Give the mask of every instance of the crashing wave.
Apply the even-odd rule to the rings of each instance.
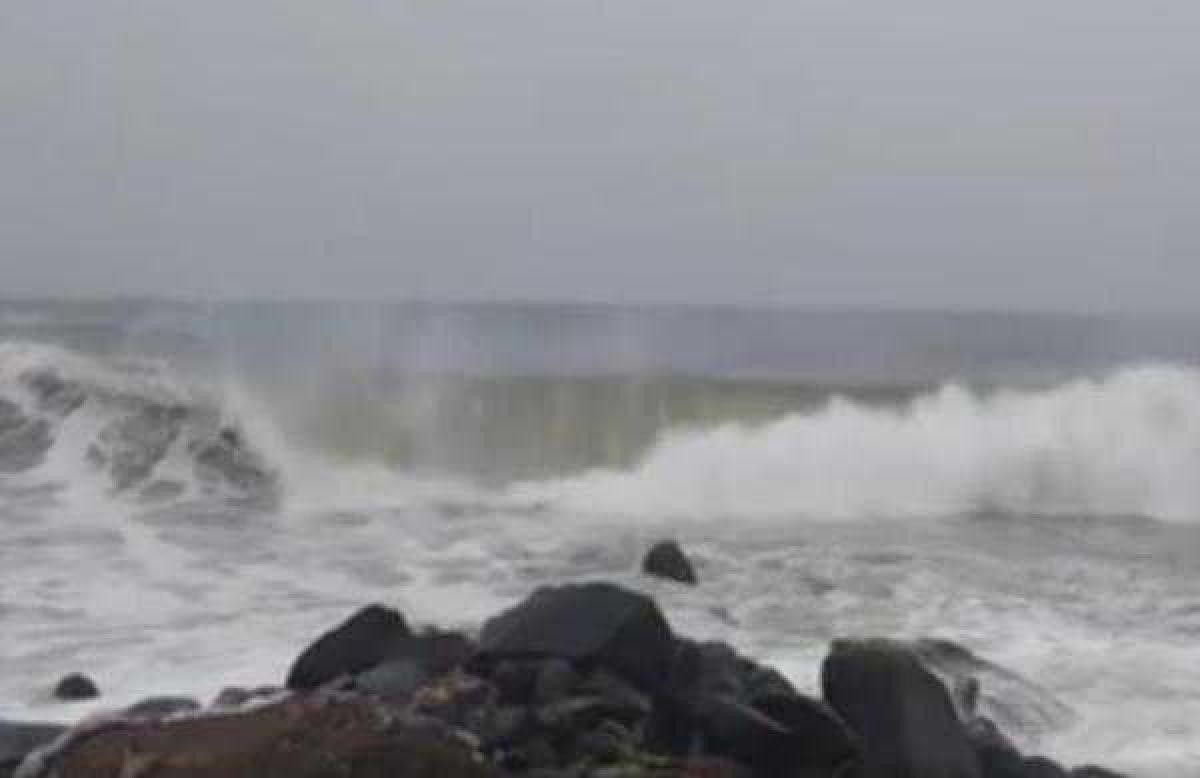
[[[179,381],[162,362],[103,362],[57,348],[27,344],[0,344],[0,474],[35,473],[53,458],[80,462],[106,480],[113,492],[157,500],[199,494],[274,502],[278,494],[278,477],[241,430],[238,422],[220,403],[197,388]]]
[[[953,384],[900,405],[875,407],[835,397],[822,408],[755,425],[736,423],[669,433],[634,467],[627,470],[599,470],[556,481],[525,484],[513,490],[514,499],[544,502],[585,515],[719,519],[725,517],[822,520],[982,515],[1145,517],[1192,523],[1200,516],[1200,369],[1164,365],[1123,369],[1099,380],[1081,379],[1043,390],[977,392]]]

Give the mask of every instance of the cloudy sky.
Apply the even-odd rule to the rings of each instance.
[[[7,295],[163,294],[229,297],[509,298],[1082,309],[1200,310],[1200,6],[1193,0],[913,0],[761,0],[751,3],[708,0],[207,0],[200,2],[8,0],[0,6],[0,291]]]

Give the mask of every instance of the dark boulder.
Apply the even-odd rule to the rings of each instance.
[[[78,673],[73,673],[61,679],[54,688],[53,696],[59,701],[77,701],[93,699],[100,696],[100,692],[95,682],[86,676]]]
[[[921,662],[955,692],[955,697],[964,721],[979,715],[994,721],[1005,733],[1036,738],[1065,729],[1078,720],[1075,712],[1050,692],[1010,670],[980,657],[961,645],[945,639],[920,639],[909,644]]]
[[[1025,760],[1023,778],[1069,778],[1067,771],[1057,763],[1043,757],[1030,757]]]
[[[697,578],[692,564],[679,545],[674,541],[663,541],[652,547],[645,556],[642,563],[642,570],[644,574],[691,585],[697,584]]]
[[[784,726],[799,737],[798,746],[802,753],[797,760],[801,765],[834,767],[843,764],[857,757],[859,749],[856,736],[826,703],[797,694],[773,694],[757,698],[752,705],[755,709]]]
[[[457,668],[472,655],[475,646],[462,634],[431,629],[412,635],[400,613],[380,606],[371,606],[359,612],[348,621],[324,636],[299,658],[292,671],[299,681],[298,685],[288,684],[291,689],[311,688],[344,675],[354,675],[356,687],[383,696],[402,697],[415,692],[424,682]]]
[[[779,774],[790,774],[798,769],[800,757],[804,756],[802,738],[787,727],[757,710],[730,698],[713,695],[699,695],[689,704],[688,715],[700,738],[701,751],[706,755],[730,758],[752,768],[758,773],[773,771]]]
[[[904,645],[885,640],[835,641],[822,667],[822,684],[825,698],[861,739],[863,751],[860,778],[983,778],[978,759],[946,689],[938,679],[924,667],[913,652]]]
[[[542,663],[534,684],[533,695],[534,702],[541,704],[556,702],[568,696],[580,682],[581,678],[568,661],[560,659],[552,658]]]
[[[0,776],[8,776],[29,753],[53,741],[66,732],[66,728],[58,725],[39,723],[15,722],[0,720]]]
[[[677,642],[670,675],[673,688],[728,696],[747,703],[761,697],[776,695],[793,695],[797,693],[793,685],[777,670],[757,663],[738,654],[732,647],[720,642],[698,642],[681,638]]]
[[[1125,775],[1099,766],[1090,765],[1078,767],[1070,771],[1069,778],[1127,778]]]
[[[413,636],[404,618],[398,611],[379,605],[373,605],[363,608],[337,627],[321,636],[297,658],[291,668],[286,681],[287,688],[295,690],[314,688],[342,676],[363,673],[389,660],[402,657],[402,649]]]
[[[490,682],[497,688],[500,704],[513,705],[526,705],[532,702],[544,660],[503,660],[486,669]]]
[[[1026,778],[1026,761],[1017,750],[995,742],[990,742],[976,746],[976,753],[982,773],[984,778]]]
[[[481,632],[475,665],[484,670],[504,660],[519,659],[562,658],[580,666],[609,668],[648,690],[660,688],[669,671],[674,651],[674,640],[669,626],[652,599],[609,583],[586,583],[539,589],[523,602],[486,622]]]

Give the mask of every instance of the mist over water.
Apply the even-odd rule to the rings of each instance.
[[[538,306],[191,305],[0,303],[0,307],[0,584],[0,663],[20,671],[0,679],[0,715],[73,718],[81,711],[48,704],[45,688],[64,672],[81,669],[100,678],[106,706],[154,692],[214,693],[221,684],[274,682],[306,640],[366,601],[394,602],[419,620],[466,627],[541,583],[603,576],[652,590],[680,632],[725,640],[778,665],[809,689],[829,640],[842,635],[949,636],[1027,676],[1074,712],[1069,726],[1016,731],[1019,740],[1068,761],[1104,761],[1142,775],[1176,776],[1200,762],[1200,678],[1192,657],[1200,611],[1200,369],[1192,321]],[[702,584],[693,592],[641,580],[633,573],[645,544],[664,535],[678,536],[698,559]]]

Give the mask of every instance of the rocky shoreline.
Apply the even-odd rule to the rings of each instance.
[[[1123,778],[1098,766],[1063,767],[1044,757],[1022,754],[979,704],[990,683],[1020,685],[1020,678],[947,641],[835,640],[822,666],[820,700],[799,693],[784,676],[720,643],[695,641],[675,634],[652,598],[610,583],[594,582],[539,589],[517,605],[487,621],[476,636],[433,629],[413,630],[401,613],[382,605],[368,605],[316,640],[295,660],[283,686],[225,690],[207,707],[187,698],[156,697],[120,712],[91,716],[72,727],[0,721],[0,778],[487,778],[506,776],[533,778]],[[649,553],[645,572],[691,584],[695,575],[677,546]],[[1030,715],[1049,719],[1066,714],[1049,701],[1033,707]],[[67,692],[101,693],[81,676],[71,676]]]

